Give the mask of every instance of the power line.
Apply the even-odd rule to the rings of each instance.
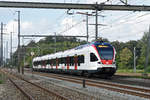
[[[129,17],[125,18],[128,20],[124,20],[124,22],[117,21],[120,23],[110,24],[112,25],[107,28],[104,28],[100,30],[104,30],[112,28],[117,28],[121,26],[121,25],[133,20],[135,20],[137,19],[145,16],[150,14],[150,13],[147,13],[136,17],[136,19],[135,18],[133,19],[131,16],[126,15]],[[131,19],[128,18],[130,17]],[[120,16],[120,18],[121,18],[121,17]],[[113,21],[112,20],[112,22],[113,22]],[[118,25],[119,25],[119,26],[118,27]],[[113,27],[114,26],[116,27]]]
[[[88,37],[86,36],[76,36],[66,35],[68,36],[64,35],[66,36],[62,35],[55,35],[57,36],[53,35],[20,35],[20,37]]]
[[[65,33],[66,32],[70,30],[80,24],[86,20],[82,20],[80,21],[74,25],[73,25],[67,29],[58,33],[59,34]]]

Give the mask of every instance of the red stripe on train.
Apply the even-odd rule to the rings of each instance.
[[[69,62],[69,57],[67,57],[67,70],[69,70],[69,66],[70,60]]]
[[[75,70],[77,70],[77,61],[78,63],[77,59],[78,61],[77,56],[74,57],[75,65]]]
[[[113,63],[113,60],[101,60],[102,64],[104,64],[108,65]]]

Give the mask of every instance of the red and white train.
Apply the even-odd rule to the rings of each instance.
[[[103,75],[110,77],[116,72],[115,56],[116,52],[114,47],[111,44],[102,42],[94,42],[92,43],[91,43],[79,46],[75,48],[61,52],[59,52],[52,54],[46,55],[39,57],[35,57],[33,60],[33,70],[38,71],[43,71],[56,72],[75,73],[81,74],[83,75],[85,74],[90,76],[94,74]]]

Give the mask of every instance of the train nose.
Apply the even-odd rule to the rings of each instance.
[[[106,73],[104,74],[109,73],[115,73],[116,69],[111,67],[106,67],[108,68],[97,68],[97,71],[100,73]]]

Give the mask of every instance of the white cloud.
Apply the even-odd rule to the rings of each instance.
[[[17,22],[13,20],[12,20],[7,23],[9,24],[6,24],[6,29],[5,31],[8,35],[11,31],[12,32],[16,33],[17,27]]]
[[[149,26],[150,18],[149,20],[150,14],[143,12],[139,12],[141,13],[135,13],[134,16],[129,16],[124,18],[124,17],[120,19],[120,18],[114,22],[113,23],[111,28],[111,25],[106,27],[107,28],[103,30],[99,29],[99,35],[100,33],[99,37],[100,36],[107,38],[112,41],[117,40],[125,42],[131,40],[137,40],[142,38],[144,32],[149,30]],[[111,17],[108,18],[111,19]],[[116,17],[117,19],[117,16]]]
[[[62,19],[60,31],[61,35],[75,35],[73,36],[78,35],[84,35],[85,31],[84,29],[85,29],[84,25],[85,26],[83,22],[81,20],[81,22],[76,20],[72,18],[65,18],[63,21]]]
[[[39,22],[35,23],[28,21],[21,21],[21,35],[26,35],[31,34],[29,35],[37,33],[42,34],[50,34],[47,32],[49,25],[49,21],[45,19],[41,19]],[[12,40],[13,44],[13,47],[16,47],[12,49],[14,50],[12,51],[16,50],[16,49],[18,42],[18,25],[17,21],[10,20],[6,25],[5,27],[5,31],[4,32],[8,34],[6,35],[5,36],[5,42],[9,40],[10,40],[10,32],[14,32],[13,35],[13,42]],[[25,38],[24,43],[28,43],[29,42],[29,38],[28,40],[26,39]],[[41,38],[36,38],[36,42],[37,41]],[[22,37],[21,39],[21,45],[22,43]],[[9,42],[9,46],[10,48],[10,44]]]
[[[22,29],[25,30],[32,29],[33,25],[32,26],[32,22],[23,22],[21,25]]]

